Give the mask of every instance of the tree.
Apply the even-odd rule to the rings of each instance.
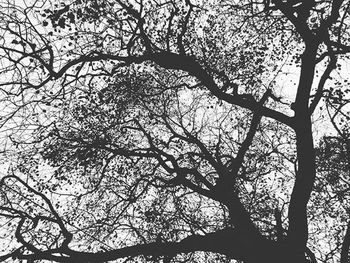
[[[344,140],[326,141],[315,148],[315,115],[327,113],[321,119],[337,128],[339,139],[344,129],[342,119],[348,119],[346,66],[350,50],[348,23],[350,1],[249,1],[121,1],[16,1],[2,0],[1,5],[1,85],[3,113],[1,126],[5,135],[4,154],[12,159],[7,174],[0,179],[2,234],[6,243],[1,260],[16,259],[30,262],[51,261],[62,262],[151,261],[176,262],[226,262],[231,259],[248,263],[263,262],[348,262],[350,231],[346,229],[348,213],[341,196],[348,192],[347,181],[339,182],[347,164],[332,162],[336,158],[346,161],[347,152],[337,157],[336,149],[342,149]],[[321,158],[326,155],[331,156],[330,165]]]

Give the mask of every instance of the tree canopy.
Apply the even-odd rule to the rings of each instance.
[[[0,123],[1,145],[0,210],[0,262],[256,262],[285,263],[349,262],[350,232],[349,224],[350,154],[349,105],[350,1],[340,0],[243,0],[169,0],[63,0],[0,0]]]

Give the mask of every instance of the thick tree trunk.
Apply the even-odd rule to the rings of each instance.
[[[297,94],[295,102],[295,126],[298,166],[295,182],[290,202],[288,217],[289,218],[288,241],[291,246],[297,248],[298,253],[302,254],[305,248],[308,237],[307,216],[307,206],[313,186],[316,174],[315,163],[315,154],[313,142],[311,115],[309,108],[309,100],[314,77],[314,72],[316,63],[317,45],[312,43],[306,46],[305,50],[302,56],[301,72]]]
[[[246,263],[304,263],[308,262],[305,256],[305,250],[301,251],[296,247],[294,247],[289,244],[285,242],[284,243],[266,240],[263,241],[261,240],[255,243],[250,240],[251,243],[250,250],[248,246],[247,256],[241,259]],[[244,243],[244,238],[242,240]]]
[[[303,263],[308,262],[305,255],[307,239],[308,239],[307,206],[313,186],[316,174],[315,163],[315,154],[313,140],[311,114],[309,108],[309,100],[314,77],[316,52],[317,50],[317,44],[311,42],[305,49],[302,58],[301,72],[297,94],[294,107],[295,114],[294,121],[294,128],[296,135],[296,139],[298,166],[295,182],[290,202],[288,215],[289,221],[287,240],[280,242],[265,241],[260,243],[260,247],[252,248],[252,253],[257,253],[249,260],[246,261],[249,263],[260,263],[264,262],[275,263]]]

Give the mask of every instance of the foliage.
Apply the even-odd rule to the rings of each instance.
[[[198,262],[347,262],[350,242],[348,195],[349,183],[348,94],[346,70],[350,48],[348,26],[350,1],[249,1],[179,1],[126,1],[118,0],[16,1],[0,0],[0,23],[1,125],[3,153],[3,166],[8,169],[0,181],[0,218],[3,241],[0,261],[25,260],[29,262],[105,262],[109,261]],[[325,131],[320,140],[316,135],[322,124],[335,132]]]

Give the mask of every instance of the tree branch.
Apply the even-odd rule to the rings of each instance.
[[[288,241],[297,248],[300,255],[304,255],[306,244],[308,237],[307,206],[313,187],[316,174],[315,159],[315,153],[313,141],[312,124],[311,117],[309,114],[309,102],[311,89],[315,72],[316,58],[318,43],[306,43],[306,47],[302,56],[302,61],[300,78],[295,103],[295,125],[297,153],[298,164],[298,168],[292,193],[290,200],[288,215],[289,220],[288,237]]]
[[[340,263],[349,263],[349,256],[350,238],[350,221],[347,226],[346,232],[344,237],[341,249],[341,254]]]
[[[265,107],[258,102],[253,99],[248,99],[244,96],[241,96],[237,94],[233,95],[228,94],[220,90],[217,86],[213,79],[201,66],[193,57],[175,54],[176,53],[163,52],[150,55],[149,57],[150,60],[165,68],[169,69],[173,69],[182,70],[187,72],[198,79],[211,93],[219,99],[227,102],[255,112],[259,112],[263,116],[271,118],[276,120],[289,126],[293,128],[294,122],[292,118],[280,112]]]
[[[74,263],[85,262],[105,262],[127,257],[135,257],[140,255],[157,257],[170,256],[174,256],[180,253],[187,253],[197,251],[203,251],[219,253],[227,255],[238,260],[257,260],[258,258],[264,258],[265,253],[267,255],[272,246],[272,242],[265,240],[256,239],[254,240],[241,235],[236,229],[227,228],[216,232],[207,234],[203,236],[199,235],[190,236],[179,242],[167,242],[165,243],[155,242],[147,244],[142,244],[106,251],[93,253],[76,251],[71,249],[67,249],[60,251],[61,255],[59,257],[57,250],[55,255],[48,252],[25,254],[17,255],[17,258],[29,260],[52,260],[58,262]],[[265,252],[263,254],[255,253],[251,253],[252,246],[253,247]]]
[[[336,62],[337,60],[333,53],[330,56],[330,60],[327,66],[320,79],[317,89],[314,99],[311,103],[310,107],[309,112],[311,115],[313,113],[317,105],[322,97],[323,93],[323,89],[325,84],[331,73],[336,66]]]

